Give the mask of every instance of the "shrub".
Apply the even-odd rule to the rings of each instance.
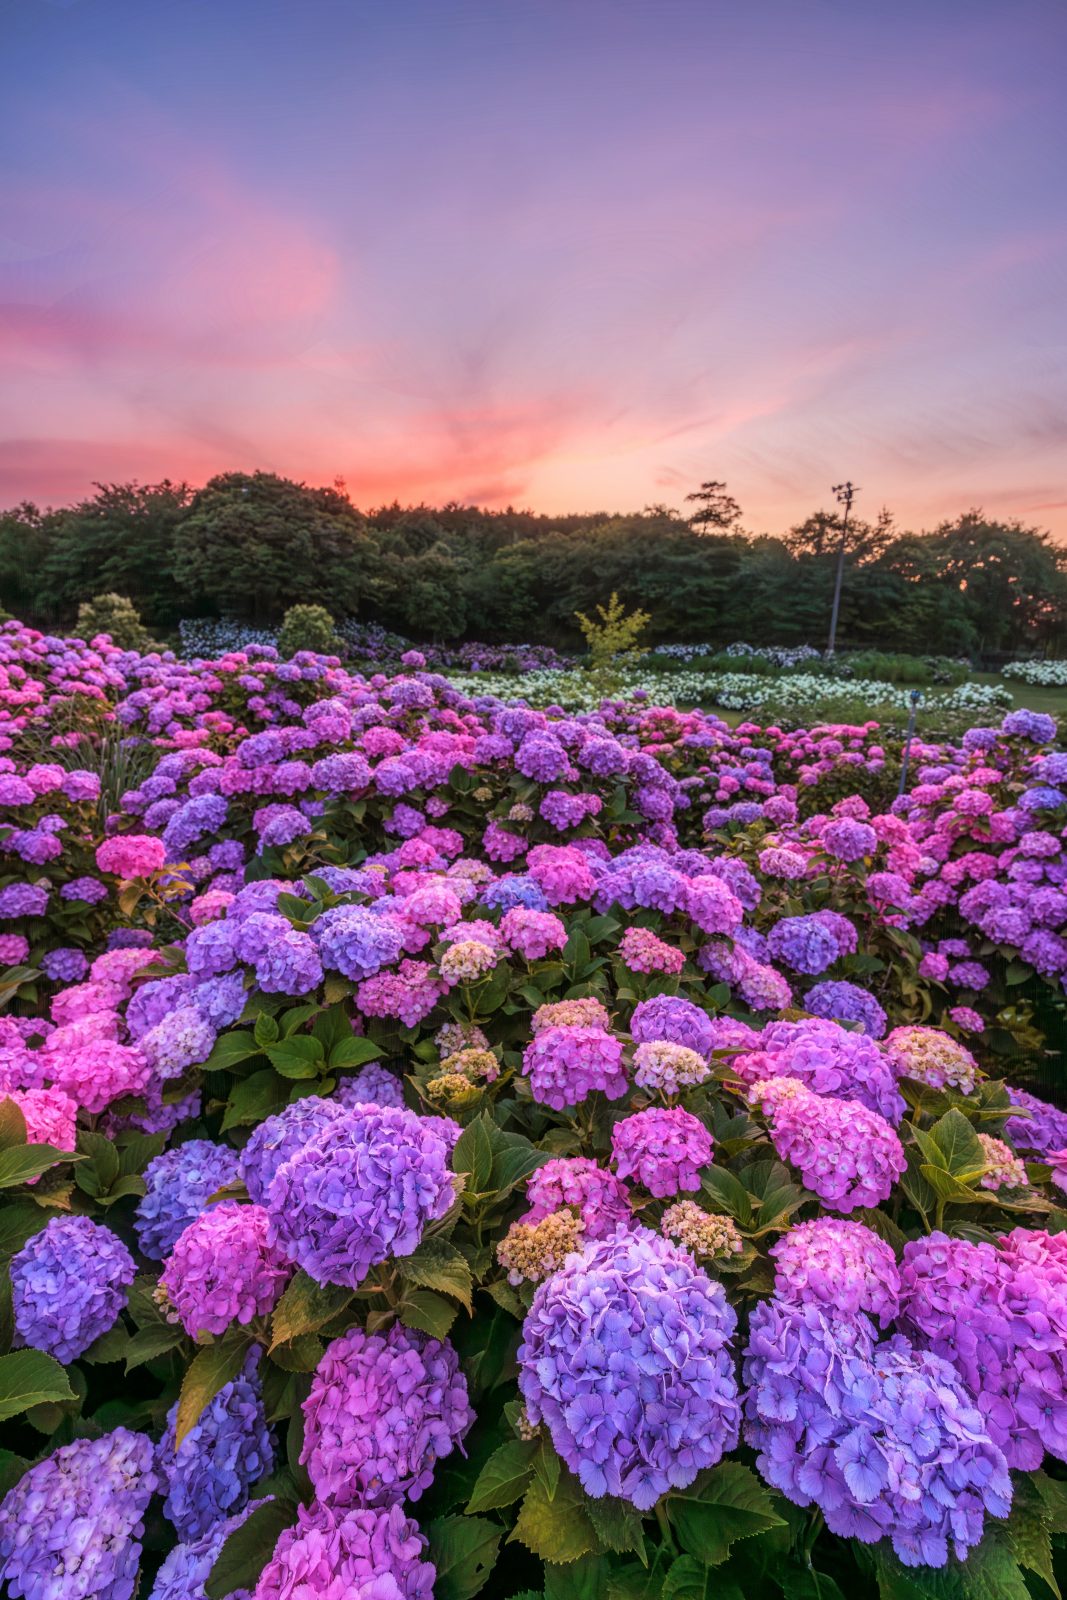
[[[300,604],[290,607],[285,613],[278,639],[279,653],[287,659],[301,651],[308,651],[323,654],[336,653],[339,643],[334,627],[334,619],[323,606],[312,604]]]
[[[75,636],[88,642],[98,635],[107,634],[118,648],[130,650],[148,651],[153,648],[154,641],[142,623],[136,608],[130,599],[117,593],[112,592],[98,595],[80,605],[74,630]]]
[[[651,620],[649,614],[638,609],[628,615],[617,594],[613,591],[607,606],[597,606],[597,622],[579,611],[575,614],[588,649],[588,657],[585,668],[591,687],[598,698],[614,694],[621,686],[625,671],[641,660],[645,652],[637,646],[638,637]]]

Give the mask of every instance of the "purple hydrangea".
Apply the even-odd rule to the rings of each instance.
[[[815,915],[781,918],[770,931],[767,942],[770,954],[795,970],[810,975],[819,975],[837,960],[839,954],[838,943],[833,934]]]
[[[386,1505],[419,1498],[432,1481],[437,1461],[448,1455],[474,1421],[465,1378],[452,1345],[395,1324],[384,1334],[369,1335],[357,1327],[332,1342],[319,1363],[303,1408],[305,1424],[301,1462],[306,1465],[317,1496],[332,1505]]]
[[[160,1021],[141,1036],[139,1045],[157,1076],[164,1080],[179,1076],[190,1067],[205,1062],[215,1045],[216,1031],[195,1005],[186,1005],[167,1013]]]
[[[840,817],[827,824],[822,830],[821,841],[824,849],[830,856],[847,863],[855,862],[866,856],[873,855],[877,847],[877,834],[869,824],[850,817]]]
[[[635,1007],[631,1021],[630,1031],[635,1042],[641,1043],[661,1040],[683,1045],[708,1059],[713,1047],[714,1033],[712,1019],[695,1004],[681,997],[661,995],[642,1001]]]
[[[159,1154],[149,1163],[144,1172],[146,1191],[136,1207],[135,1224],[140,1249],[149,1259],[162,1260],[169,1254],[182,1231],[205,1207],[211,1194],[238,1179],[240,1162],[236,1151],[207,1140],[191,1140]]]
[[[233,947],[239,958],[252,964],[259,987],[266,992],[298,996],[310,992],[322,982],[323,972],[318,950],[308,934],[294,928],[287,918],[272,912],[256,911],[241,919],[234,934]]]
[[[383,967],[396,962],[403,953],[406,933],[404,927],[395,919],[364,907],[343,904],[325,912],[313,923],[313,935],[325,967],[356,981],[371,977]]]
[[[1067,1114],[1026,1091],[1007,1085],[1007,1094],[1012,1105],[1030,1115],[1009,1117],[1005,1124],[1005,1135],[1017,1149],[1038,1154],[1062,1150],[1067,1146]]]
[[[30,1467],[0,1504],[0,1579],[14,1600],[132,1600],[138,1579],[145,1511],[156,1486],[153,1442],[145,1435],[119,1427],[97,1439],[76,1439]]]
[[[531,1424],[546,1423],[554,1448],[592,1497],[616,1496],[646,1511],[671,1489],[683,1489],[736,1445],[740,1415],[730,1344],[737,1321],[720,1285],[711,1281],[684,1250],[645,1229],[619,1232],[573,1256],[538,1288],[523,1328],[519,1383]]]
[[[949,1544],[961,1561],[982,1538],[986,1515],[1007,1516],[1013,1492],[1006,1462],[954,1366],[898,1337],[878,1345],[874,1328],[863,1314],[844,1318],[813,1301],[796,1304],[769,1300],[754,1308],[744,1363],[746,1439],[759,1453],[756,1465],[766,1481],[801,1507],[818,1504],[832,1533],[872,1543],[887,1537],[904,1565],[942,1567],[948,1562]]]
[[[656,1198],[671,1198],[681,1191],[697,1191],[700,1187],[700,1169],[711,1162],[713,1144],[711,1135],[700,1120],[680,1107],[668,1109],[655,1107],[631,1115],[616,1123],[612,1131],[613,1160],[619,1177],[634,1179]]]
[[[450,1168],[451,1146],[434,1119],[420,1117],[406,1109],[363,1105],[348,1110],[278,1168],[267,1197],[272,1242],[316,1280],[357,1288],[372,1266],[393,1256],[409,1255],[416,1249],[428,1224],[447,1214],[456,1196]]]
[[[158,1449],[156,1463],[161,1490],[165,1494],[164,1511],[183,1541],[202,1538],[220,1521],[245,1507],[253,1484],[273,1470],[274,1436],[267,1424],[257,1373],[259,1351],[252,1350],[240,1375],[222,1387],[201,1413],[197,1421],[175,1449],[177,1403],[168,1411],[167,1426]]]
[[[81,951],[72,947],[57,947],[45,953],[40,962],[41,969],[49,979],[55,982],[70,983],[79,982],[85,975],[88,969],[87,959]]]
[[[804,1006],[813,1015],[842,1023],[859,1024],[870,1038],[877,1039],[884,1037],[888,1024],[886,1012],[874,997],[852,983],[842,980],[827,980],[813,986],[804,997]]]
[[[337,1100],[327,1100],[317,1096],[306,1096],[255,1127],[240,1156],[240,1172],[252,1201],[258,1205],[265,1205],[273,1179],[283,1163],[313,1141],[344,1113],[345,1106]]]
[[[1050,715],[1031,711],[1027,709],[1019,709],[1007,713],[1001,722],[1001,730],[1004,734],[1018,736],[1039,744],[1051,743],[1056,735],[1057,725],[1055,719]]]
[[[386,1106],[404,1107],[403,1082],[394,1072],[379,1062],[373,1060],[354,1074],[340,1076],[337,1081],[336,1100],[347,1109],[358,1103],[368,1103]]]
[[[296,1524],[283,1531],[254,1591],[254,1600],[418,1600],[433,1600],[435,1567],[423,1558],[427,1544],[413,1520],[405,1516],[400,1506],[340,1510],[316,1501],[310,1508],[300,1505]]]
[[[865,1105],[895,1126],[899,1124],[907,1107],[898,1089],[891,1060],[875,1041],[822,1019],[772,1023],[764,1030],[757,1052],[734,1059],[731,1068],[749,1084],[761,1077],[785,1076],[798,1079],[815,1092]]]
[[[536,1034],[524,1053],[523,1066],[534,1099],[557,1110],[578,1105],[592,1092],[601,1091],[612,1101],[624,1094],[627,1086],[622,1064],[622,1045],[619,1039],[602,1028],[577,1025],[544,1028]]]
[[[29,1240],[10,1261],[15,1327],[19,1341],[67,1363],[79,1357],[100,1335],[112,1328],[126,1302],[126,1290],[136,1274],[136,1266],[127,1248],[112,1230],[83,1216],[60,1214]]]
[[[268,1238],[268,1216],[261,1206],[224,1201],[202,1212],[183,1231],[173,1247],[159,1280],[185,1331],[195,1338],[202,1332],[222,1334],[234,1320],[243,1325],[272,1311],[292,1271]]]

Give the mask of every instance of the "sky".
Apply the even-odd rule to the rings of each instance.
[[[343,478],[356,505],[457,501],[558,512],[677,506],[704,478],[726,480],[750,530],[779,532],[822,505],[845,477],[858,484],[857,513],[891,506],[903,527],[928,527],[971,506],[1067,533],[1067,7],[1058,0],[330,0],[0,0],[0,503],[67,504],[101,481],[205,480],[218,470],[272,470],[320,484]]]

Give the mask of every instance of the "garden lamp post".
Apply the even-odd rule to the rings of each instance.
[[[850,480],[831,489],[836,499],[844,508],[838,549],[830,626],[826,655],[832,657],[834,653],[842,587],[848,525],[853,499],[858,488]]]
[[[905,741],[902,757],[902,769],[897,798],[903,797],[906,789],[911,745],[913,739],[918,708],[923,698],[922,690],[914,689],[910,695],[910,708]]]

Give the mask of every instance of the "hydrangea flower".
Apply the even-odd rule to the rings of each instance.
[[[422,1118],[403,1108],[357,1105],[333,1122],[312,1142],[292,1155],[279,1168],[267,1194],[271,1241],[316,1280],[357,1288],[371,1267],[391,1256],[409,1255],[416,1249],[427,1225],[448,1213],[455,1194],[450,1168],[451,1146],[438,1126],[438,1119]]]
[[[748,1084],[769,1076],[794,1077],[817,1093],[863,1104],[896,1126],[901,1120],[907,1107],[898,1089],[891,1060],[874,1040],[821,1018],[792,1022],[774,1022],[764,1029],[758,1051],[734,1057],[729,1067]]]
[[[552,1026],[537,1032],[524,1052],[523,1065],[534,1099],[557,1110],[580,1104],[592,1092],[601,1091],[611,1100],[621,1098],[627,1087],[622,1065],[622,1044],[618,1038],[597,1026]]]
[[[324,966],[355,981],[366,979],[398,960],[404,949],[404,929],[396,919],[360,906],[342,905],[326,911],[312,924],[312,935],[317,945]]]
[[[526,1194],[530,1209],[521,1220],[526,1224],[535,1224],[563,1208],[576,1207],[582,1219],[587,1239],[598,1239],[614,1233],[617,1226],[632,1221],[632,1213],[627,1189],[615,1175],[588,1157],[555,1157],[544,1163],[527,1179]]]
[[[531,1018],[531,1032],[536,1035],[550,1028],[563,1027],[591,1027],[606,1031],[610,1029],[611,1018],[603,1003],[594,997],[589,996],[545,1004],[536,1009]]]
[[[971,1053],[957,1040],[940,1030],[919,1025],[906,1025],[894,1028],[885,1041],[885,1048],[898,1074],[909,1077],[936,1089],[955,1088],[965,1095],[973,1093],[981,1071]]]
[[[770,1299],[754,1308],[744,1363],[746,1441],[758,1451],[757,1466],[765,1480],[798,1506],[819,1505],[830,1531],[871,1544],[886,1537],[905,1566],[944,1567],[951,1548],[961,1561],[982,1538],[986,1514],[1004,1518],[1011,1507],[1012,1487],[1006,1463],[953,1365],[896,1337],[880,1345],[866,1316],[841,1317],[815,1302],[785,1303]]]
[[[885,1010],[873,996],[846,980],[826,980],[810,988],[804,996],[804,1007],[814,1016],[843,1023],[858,1023],[867,1035],[874,1039],[882,1039],[886,1032],[888,1020]]]
[[[636,1006],[631,1019],[630,1032],[636,1043],[643,1043],[666,1040],[693,1050],[708,1059],[713,1047],[714,1033],[712,1019],[696,1005],[682,997],[662,995],[641,1002]]]
[[[145,1512],[156,1485],[153,1442],[145,1435],[119,1427],[97,1439],[79,1438],[31,1466],[0,1503],[0,1579],[14,1600],[132,1600],[137,1583]]]
[[[753,1085],[750,1100],[763,1111],[770,1125],[772,1142],[780,1158],[797,1168],[804,1186],[814,1192],[828,1209],[847,1213],[857,1207],[875,1207],[888,1197],[907,1164],[899,1137],[887,1121],[861,1104],[818,1095],[793,1078],[771,1078]]]
[[[631,927],[625,930],[620,941],[618,954],[623,963],[629,970],[648,974],[657,973],[676,975],[683,970],[685,963],[684,951],[670,945],[645,928]]]
[[[268,1237],[268,1213],[260,1206],[224,1201],[202,1212],[182,1231],[167,1260],[159,1282],[185,1331],[195,1338],[202,1332],[222,1334],[234,1320],[242,1325],[271,1312],[291,1274],[291,1268]]]
[[[620,1178],[633,1178],[657,1198],[669,1198],[684,1190],[694,1191],[700,1188],[699,1170],[711,1162],[713,1144],[711,1135],[702,1122],[681,1107],[671,1108],[650,1108],[616,1122],[612,1132],[613,1161]]]
[[[412,1520],[397,1506],[340,1510],[316,1501],[310,1508],[300,1505],[296,1524],[282,1533],[254,1591],[253,1600],[355,1600],[433,1600],[435,1567],[423,1558],[427,1543]]]
[[[182,1231],[205,1207],[210,1196],[238,1178],[240,1162],[236,1151],[207,1140],[191,1140],[163,1152],[150,1162],[143,1173],[146,1191],[137,1206],[135,1226],[141,1252],[152,1259],[162,1260],[169,1254]]]
[[[106,840],[97,847],[95,854],[96,863],[101,871],[109,872],[124,880],[146,877],[161,869],[166,861],[166,847],[161,839],[148,835],[127,834]]]
[[[633,1055],[634,1083],[639,1087],[653,1090],[668,1096],[673,1096],[706,1080],[711,1075],[711,1067],[704,1056],[689,1048],[666,1041],[650,1041],[637,1045]]]
[[[687,1487],[703,1469],[716,1463],[737,1443],[740,1409],[729,1347],[737,1321],[720,1285],[711,1282],[685,1251],[647,1230],[621,1231],[571,1257],[537,1289],[522,1332],[519,1385],[531,1424],[546,1423],[555,1449],[592,1497],[613,1495],[647,1511],[670,1489]]]
[[[465,1379],[452,1345],[395,1324],[384,1334],[369,1335],[357,1327],[330,1343],[317,1368],[303,1409],[305,1424],[301,1463],[306,1466],[318,1498],[334,1506],[374,1506],[417,1500],[432,1482],[436,1464],[459,1444],[473,1420]]]
[[[404,1107],[403,1082],[395,1073],[377,1061],[371,1061],[355,1073],[342,1075],[338,1079],[335,1095],[337,1102],[347,1109],[357,1104],[375,1104],[383,1106]]]
[[[257,1125],[253,1130],[240,1156],[240,1172],[252,1201],[258,1205],[265,1205],[273,1179],[283,1163],[313,1141],[344,1113],[346,1107],[340,1098],[328,1100],[312,1095],[295,1102]]]
[[[1016,1149],[1039,1154],[1067,1147],[1067,1113],[1046,1103],[1027,1091],[1008,1085],[1007,1093],[1012,1105],[1028,1115],[1010,1116],[1005,1125],[1005,1134]]]
[[[67,1363],[79,1357],[97,1338],[113,1326],[125,1304],[127,1290],[137,1271],[128,1249],[111,1229],[83,1216],[59,1214],[27,1241],[12,1259],[10,1269],[15,1327],[19,1341]]]
[[[177,1401],[168,1413],[167,1426],[158,1448],[156,1464],[161,1490],[165,1494],[164,1511],[183,1541],[194,1541],[208,1534],[222,1520],[246,1506],[251,1486],[272,1470],[274,1461],[274,1434],[267,1424],[257,1373],[259,1351],[252,1350],[241,1374],[222,1387],[175,1449]]]
[[[248,1504],[239,1512],[213,1524],[209,1530],[197,1539],[177,1544],[167,1554],[158,1571],[149,1600],[207,1600],[205,1587],[220,1552],[227,1539],[263,1501],[255,1501]],[[232,1592],[226,1600],[251,1600],[251,1590],[241,1589]]]
[[[510,949],[528,961],[539,960],[555,950],[562,950],[567,941],[567,931],[562,921],[550,912],[515,907],[505,912],[500,925],[500,932]]]
[[[769,1250],[776,1264],[774,1293],[780,1302],[799,1304],[814,1303],[851,1318],[863,1311],[887,1326],[897,1315],[900,1293],[899,1275],[893,1249],[870,1229],[860,1223],[831,1217],[821,1217],[793,1225]]]
[[[522,1220],[512,1223],[496,1250],[497,1259],[507,1272],[509,1282],[516,1287],[525,1281],[538,1283],[559,1269],[568,1255],[581,1248],[585,1232],[584,1219],[575,1207],[552,1212],[537,1221]]]
[[[675,1241],[690,1251],[696,1257],[708,1260],[726,1260],[735,1255],[744,1254],[744,1241],[736,1225],[731,1218],[708,1213],[692,1200],[681,1200],[666,1209],[661,1219],[661,1230],[664,1236]]]

